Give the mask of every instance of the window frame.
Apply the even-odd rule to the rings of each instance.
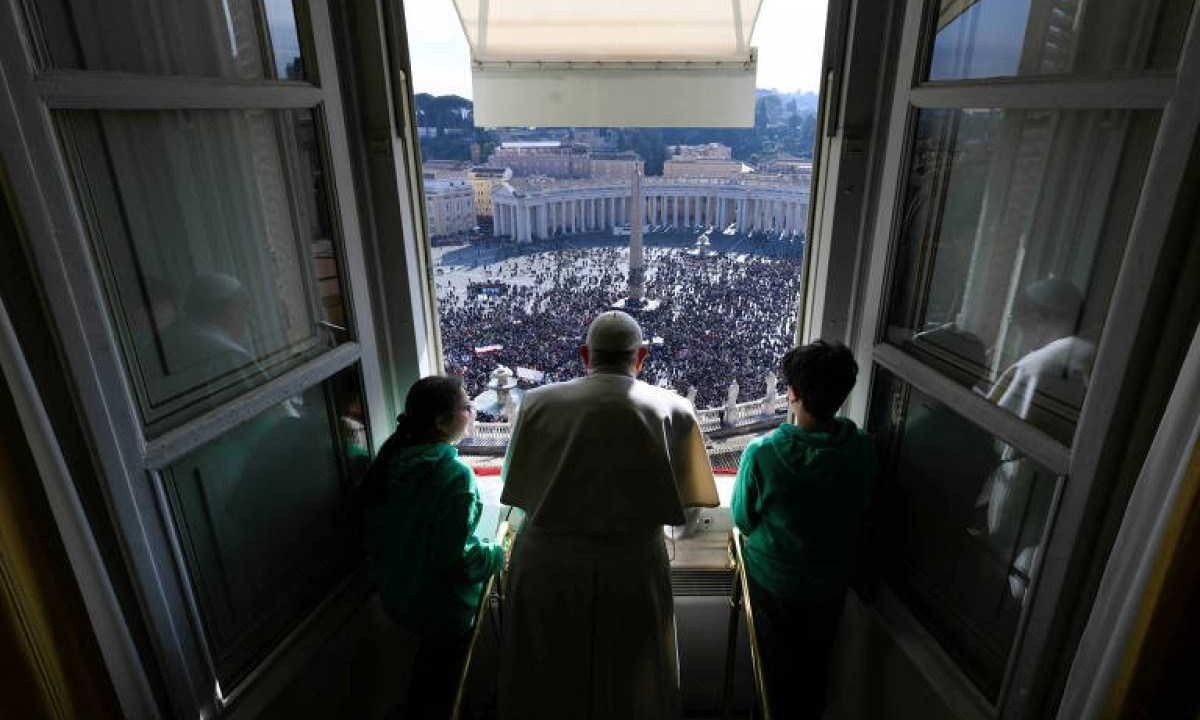
[[[932,1],[910,0],[905,8],[873,234],[868,241],[864,300],[857,318],[857,339],[853,347],[865,371],[848,402],[848,415],[865,422],[873,392],[874,366],[882,367],[985,430],[1001,438],[1066,479],[1048,519],[1043,556],[1032,576],[1031,597],[1022,612],[998,700],[994,705],[959,674],[942,671],[954,663],[927,633],[918,635],[926,651],[942,659],[926,668],[936,683],[981,702],[967,704],[987,709],[983,716],[1014,718],[1036,715],[1044,676],[1054,653],[1051,637],[1069,613],[1068,569],[1088,538],[1079,536],[1094,513],[1091,503],[1101,469],[1102,440],[1117,418],[1117,404],[1168,227],[1200,119],[1200,103],[1186,89],[1200,83],[1200,9],[1194,6],[1175,72],[1148,71],[1097,76],[1042,76],[975,80],[923,81],[923,69],[933,39],[938,5]],[[1086,395],[1070,447],[965,389],[946,376],[885,342],[884,334],[906,178],[916,117],[921,108],[956,108],[983,107],[1062,110],[1095,108],[1161,111],[1159,125],[1109,305],[1092,372],[1091,387],[1107,389]]]
[[[0,36],[14,40],[0,47],[0,87],[8,91],[0,107],[0,150],[6,162],[13,196],[30,239],[28,250],[59,338],[83,422],[89,434],[101,485],[137,597],[141,617],[125,617],[116,632],[97,632],[123,708],[132,716],[220,714],[280,686],[314,647],[314,627],[336,621],[328,606],[351,599],[344,581],[261,660],[234,689],[218,686],[169,514],[163,511],[160,469],[303,389],[316,386],[356,363],[359,368],[370,436],[379,444],[392,429],[384,394],[370,281],[359,222],[351,160],[329,10],[326,0],[296,0],[294,10],[308,81],[246,80],[204,77],[158,76],[83,70],[43,69],[23,13],[23,0],[0,2]],[[156,437],[148,438],[141,419],[85,220],[75,198],[69,162],[60,144],[52,110],[288,109],[310,108],[319,119],[318,144],[325,170],[348,316],[354,324],[357,340],[340,344],[248,392],[242,393]],[[111,618],[123,616],[107,580],[90,607]],[[155,657],[138,657],[129,625],[145,622]],[[148,666],[157,664],[166,698],[157,698]],[[86,544],[91,534],[83,525],[62,531]],[[75,568],[81,583],[99,568]]]

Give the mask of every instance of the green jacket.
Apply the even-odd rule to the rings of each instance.
[[[851,574],[859,529],[868,502],[878,463],[873,441],[849,420],[837,417],[833,433],[809,432],[793,424],[781,424],[775,431],[750,443],[743,453],[732,501],[733,522],[745,535],[744,550],[748,575],[766,590],[777,595],[813,599],[827,599],[843,592]]]
[[[446,442],[403,447],[388,438],[366,479],[365,537],[371,572],[386,610],[395,621],[417,634],[461,633],[471,628],[484,582],[504,565],[503,547],[475,537],[482,506],[472,469],[458,457],[457,450]]]

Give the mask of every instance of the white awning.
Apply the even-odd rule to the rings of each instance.
[[[529,125],[620,126],[698,126],[749,127],[754,121],[756,54],[749,44],[761,0],[454,0],[471,51],[476,124],[483,126]]]

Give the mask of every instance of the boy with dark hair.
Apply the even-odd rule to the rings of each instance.
[[[794,423],[784,423],[773,432],[750,443],[743,454],[732,502],[733,521],[745,536],[744,552],[758,639],[772,715],[783,718],[821,718],[825,703],[827,668],[853,562],[858,533],[878,464],[873,442],[848,419],[834,417],[856,382],[857,366],[851,353],[843,344],[818,341],[790,350],[781,361]]]

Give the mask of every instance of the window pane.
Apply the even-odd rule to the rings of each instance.
[[[321,386],[317,386],[265,412],[163,470],[163,483],[220,682],[227,691],[326,596],[340,579],[356,567],[360,545],[347,494],[366,463],[366,442],[358,368],[350,368]]]
[[[1099,111],[923,110],[918,116],[885,338],[1068,445],[1087,389],[1096,344],[1107,316],[1109,300],[1124,250],[1157,126],[1158,112]]]
[[[76,182],[76,189],[107,286],[110,307],[148,432],[159,433],[320,353],[348,336],[330,326],[344,327],[347,321],[313,111],[262,111],[70,112],[58,115],[61,135]]]
[[[1146,69],[1169,70],[1176,66],[1194,0],[1116,0],[1112,2],[1086,2],[1079,0],[941,0],[927,79],[940,80],[1063,74],[1103,74]]]
[[[1031,576],[1040,557],[1040,544],[1051,510],[1059,478],[941,404],[880,369],[873,398],[870,428],[877,433],[889,459],[881,489],[882,526],[888,580],[925,626],[988,698],[996,700],[1015,637],[1022,607],[1031,587]]]
[[[263,78],[304,79],[304,73],[292,0],[187,0],[167,2],[156,0],[48,0],[24,4],[33,35],[47,67],[168,75],[211,76],[253,79]]]

